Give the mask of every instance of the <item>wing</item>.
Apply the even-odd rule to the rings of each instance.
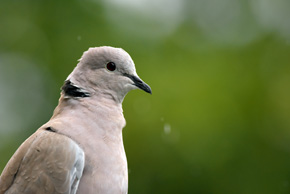
[[[56,194],[60,193],[71,194],[75,194],[83,171],[85,158],[83,150],[71,139],[63,135],[54,132],[50,130],[40,129],[24,142],[18,149],[7,164],[0,178],[0,194],[4,193],[7,194],[13,193],[34,194]]]

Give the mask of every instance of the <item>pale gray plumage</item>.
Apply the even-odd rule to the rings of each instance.
[[[139,78],[136,72],[134,63],[129,55],[123,49],[110,47],[95,47],[85,52],[74,70],[68,77],[62,89],[61,97],[51,119],[26,140],[18,149],[9,161],[3,171],[0,178],[0,194],[19,193],[34,194],[58,194],[62,193],[69,194],[90,194],[94,193],[111,194],[125,194],[128,190],[128,181],[127,162],[123,144],[122,130],[125,125],[122,108],[122,102],[125,96],[130,90],[139,88],[151,94],[151,88]],[[106,66],[110,62],[116,69]]]

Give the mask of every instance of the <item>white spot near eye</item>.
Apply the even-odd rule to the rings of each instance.
[[[170,134],[171,132],[171,125],[167,123],[165,123],[164,126],[164,133],[166,134]]]
[[[167,123],[164,123],[163,127],[163,131],[161,135],[161,136],[165,142],[170,143],[174,143],[174,144],[179,142],[180,138],[180,134],[178,130],[177,129],[172,127],[171,124]]]

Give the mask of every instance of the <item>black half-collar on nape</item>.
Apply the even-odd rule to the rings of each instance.
[[[87,92],[83,89],[73,84],[70,80],[66,80],[64,84],[61,89],[62,89],[63,93],[64,91],[65,96],[76,97],[84,98],[85,97],[90,97],[90,93]]]

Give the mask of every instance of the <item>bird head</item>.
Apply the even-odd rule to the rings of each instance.
[[[66,83],[62,88],[66,94],[64,95],[70,95],[64,90],[72,88],[75,92],[79,92],[79,94],[72,97],[81,97],[79,96],[87,97],[93,95],[106,95],[112,97],[115,101],[122,102],[126,94],[131,90],[136,89],[140,89],[151,94],[152,92],[150,86],[140,79],[136,72],[135,65],[132,59],[128,53],[122,49],[112,47],[105,46],[99,47],[91,48],[83,54],[78,64],[71,74],[67,77]]]

